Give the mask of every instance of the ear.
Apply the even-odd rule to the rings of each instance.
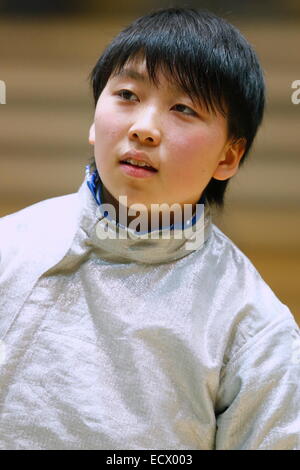
[[[246,142],[246,138],[241,138],[236,141],[232,141],[228,143],[223,152],[223,157],[219,161],[218,165],[213,176],[216,180],[226,180],[236,174],[239,168],[239,164],[242,157],[245,152]]]
[[[89,133],[89,143],[92,145],[96,144],[95,143],[95,126],[94,121],[90,128]]]

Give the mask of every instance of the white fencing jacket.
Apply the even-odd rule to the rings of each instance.
[[[46,200],[0,219],[0,449],[97,449],[118,450],[145,449],[234,450],[243,449],[300,450],[300,331],[291,312],[274,294],[245,255],[212,223],[208,204],[196,233],[203,234],[203,243],[197,248],[186,250],[186,244],[195,236],[195,232],[179,239],[144,239],[135,232],[134,238],[101,238],[101,233],[115,229],[116,223],[101,214],[85,179],[77,193]],[[129,229],[118,227],[119,233],[129,233]]]

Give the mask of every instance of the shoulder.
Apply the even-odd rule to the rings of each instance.
[[[212,224],[212,239],[214,246],[214,248],[219,250],[219,254],[220,258],[224,260],[226,259],[234,261],[239,267],[246,266],[251,270],[257,273],[256,268],[250,260],[236,244],[222,231],[214,224]]]
[[[67,210],[75,202],[77,197],[77,193],[74,193],[65,195],[46,199],[33,204],[18,211],[8,215],[0,218],[0,225],[3,229],[15,226],[16,223],[20,222],[29,221],[34,221],[36,218],[43,217],[46,221],[49,217],[54,218],[60,217],[61,211]],[[60,206],[61,210],[55,210],[59,208]]]
[[[238,248],[232,240],[213,224],[210,242],[208,247],[209,273],[214,289],[211,294],[215,299],[215,304],[218,309],[218,316],[217,321],[222,324],[225,332],[227,324],[228,341],[231,345],[228,352],[229,356],[235,355],[237,351],[252,339],[266,335],[277,328],[298,329],[295,319],[289,308],[276,295],[247,256]]]
[[[251,290],[251,283],[248,281],[263,285],[267,288],[269,288],[252,262],[240,248],[223,232],[214,224],[212,224],[211,236],[207,245],[206,251],[208,256],[210,265],[209,270],[212,276],[229,287],[238,289],[239,295],[243,294],[244,295]]]
[[[223,274],[225,273],[228,284],[232,286],[235,284],[241,299],[250,304],[254,307],[269,306],[274,309],[271,315],[274,320],[275,311],[282,312],[288,312],[288,308],[278,298],[256,268],[252,262],[235,243],[216,226],[213,224],[213,248],[218,254],[218,262],[223,268]]]
[[[24,252],[33,250],[45,245],[49,248],[49,241],[51,246],[67,237],[74,227],[74,223],[78,212],[78,193],[73,193],[44,200],[27,207],[19,211],[0,218],[0,261],[2,264],[4,258],[16,255],[20,251]]]

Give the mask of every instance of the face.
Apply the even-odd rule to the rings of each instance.
[[[121,196],[127,196],[127,207],[135,203],[143,203],[149,210],[151,204],[159,204],[166,203],[170,206],[174,203],[194,205],[199,199],[209,181],[213,177],[224,180],[232,176],[238,169],[238,164],[243,152],[227,140],[227,120],[220,114],[214,115],[195,103],[162,73],[159,74],[159,87],[149,81],[144,61],[130,61],[123,69],[121,73],[109,79],[98,100],[96,108],[94,122],[90,130],[90,142],[94,144],[96,165],[104,186],[104,202],[114,203]],[[142,178],[129,173],[120,161],[126,152],[131,150],[143,151],[157,170]]]

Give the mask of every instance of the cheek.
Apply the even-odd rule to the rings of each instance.
[[[103,103],[101,106],[97,105],[95,116],[95,131],[96,143],[101,141],[101,146],[105,143],[111,143],[116,140],[117,137],[124,132],[124,120],[121,119],[120,115],[111,108]]]
[[[170,149],[169,156],[172,162],[171,170],[177,178],[183,175],[193,181],[196,175],[209,173],[215,166],[219,157],[220,152],[224,143],[225,135],[222,130],[215,126],[208,126],[204,125],[203,127],[199,126],[195,131],[194,129],[189,132],[181,130],[180,132],[172,132],[169,142]]]
[[[210,152],[213,145],[213,139],[205,132],[198,131],[196,132],[186,132],[174,133],[169,141],[170,149],[169,155],[172,162],[171,168],[178,174],[184,172],[185,175],[193,175],[194,169],[200,169],[203,164],[203,159],[208,156],[208,152]]]

